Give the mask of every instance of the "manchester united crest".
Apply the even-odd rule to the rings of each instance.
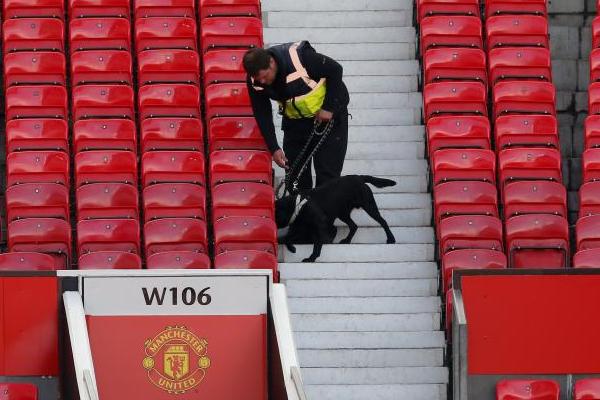
[[[145,352],[146,356],[143,361],[143,367],[147,370],[149,379],[155,386],[172,394],[182,394],[194,388],[203,380],[210,365],[210,360],[207,354],[207,347],[208,343],[206,339],[200,338],[183,326],[168,327],[153,338],[145,341]]]

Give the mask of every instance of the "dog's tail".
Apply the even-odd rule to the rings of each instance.
[[[392,186],[397,185],[395,181],[389,179],[381,178],[376,177],[367,175],[360,175],[361,178],[365,183],[369,183],[378,188],[380,188]]]

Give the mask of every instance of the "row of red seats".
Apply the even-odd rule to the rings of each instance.
[[[436,0],[417,0],[417,14],[420,23],[424,17],[439,15],[464,15],[481,17],[481,8],[479,0],[463,0],[443,2]],[[546,0],[485,0],[484,16],[486,19],[496,15],[511,14],[525,14],[547,16]]]
[[[496,400],[511,400],[515,399],[526,400],[558,400],[563,397],[560,394],[560,387],[557,381],[553,380],[540,380],[531,379],[527,380],[502,380],[497,383],[496,388]],[[585,378],[576,380],[573,389],[572,400],[587,400],[600,399],[600,379],[596,378]]]

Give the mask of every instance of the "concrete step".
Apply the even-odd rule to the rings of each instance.
[[[392,109],[398,112],[404,108],[422,109],[422,99],[420,94],[412,92],[413,93],[386,93],[382,92],[378,93],[361,93],[353,92],[350,98],[349,109]]]
[[[295,332],[306,331],[406,331],[419,331],[436,330],[440,328],[440,313],[422,313],[420,314],[300,314],[292,315],[292,325]]]
[[[263,26],[267,28],[274,28],[278,27],[289,28],[301,28],[324,27],[336,28],[343,27],[404,27],[412,25],[412,10],[350,11],[316,11],[306,11],[306,6],[302,4],[303,9],[300,11],[271,11],[263,15]]]
[[[349,113],[353,116],[348,121],[349,126],[362,126],[366,127],[375,126],[390,126],[407,125],[412,126],[420,123],[421,119],[421,108],[409,108],[405,109],[401,112],[395,109],[366,109],[349,109]],[[281,125],[281,118],[275,118],[274,123],[278,129]]]
[[[384,174],[380,174],[379,177],[391,179],[397,182],[395,186],[381,189],[376,188],[372,188],[374,193],[382,192],[405,193],[427,193],[428,187],[427,174],[422,175],[404,176],[396,176],[398,175],[387,176]],[[276,178],[275,182],[277,186],[282,178],[280,174],[284,173],[276,166],[274,166],[276,173]],[[355,173],[364,173],[369,170],[355,171],[350,171],[347,174],[345,169],[344,170],[343,175]],[[313,174],[313,183],[314,181],[314,172]]]
[[[358,349],[341,349],[311,350],[307,349],[298,351],[300,362],[303,368],[310,367],[375,367],[379,368],[384,367],[395,367],[410,366],[425,367],[429,366],[434,367],[443,365],[444,352],[443,349],[383,349],[379,350],[375,349],[366,350]]]
[[[385,76],[402,75],[420,75],[420,71],[418,61],[414,60],[368,60],[356,61],[348,60],[341,63],[344,69],[344,76],[377,76],[381,75]]]
[[[440,298],[437,296],[429,297],[385,297],[364,298],[360,297],[354,298],[341,298],[333,301],[329,298],[324,297],[310,298],[289,298],[290,313],[294,314],[303,314],[307,313],[312,314],[337,314],[341,313],[360,314],[376,314],[391,313],[395,314],[436,313],[440,312]]]
[[[425,142],[425,138],[424,127],[420,125],[374,126],[353,126],[351,125],[348,132],[349,142]],[[279,130],[276,133],[280,144],[283,140],[283,131]],[[421,170],[427,170],[427,162],[423,160],[424,166]],[[411,165],[413,161],[405,163]],[[276,125],[280,125],[279,120]]]
[[[433,262],[395,262],[391,263],[330,263],[310,264],[283,263],[278,265],[282,281],[293,279],[399,279],[432,278],[436,278],[438,273],[437,264]]]
[[[398,75],[396,76],[348,76],[344,77],[344,81],[351,94],[358,93],[404,93],[417,92],[418,88],[418,79],[416,75]],[[422,105],[418,104],[415,106],[419,107]]]
[[[427,384],[448,383],[448,370],[444,367],[387,367],[385,368],[302,368],[303,382],[308,385],[316,384],[360,385],[363,384],[378,385],[385,384]]]
[[[284,43],[304,40],[308,40],[313,46],[325,43],[332,44],[350,43],[354,44],[359,43],[385,43],[392,42],[415,43],[416,37],[416,33],[414,27],[406,27],[393,26],[389,27],[374,27],[370,28],[358,27],[334,28],[330,27],[312,28],[296,28],[292,30],[285,28],[264,28],[264,39],[265,43]]]
[[[304,2],[299,2],[295,0],[278,0],[276,1],[264,1],[262,4],[262,11],[295,11],[300,12],[308,10],[331,11],[346,11],[379,10],[412,10],[413,4],[411,0],[347,0],[336,2],[324,2],[320,0],[308,0]]]
[[[375,193],[374,197],[380,210],[388,209],[392,210],[399,209],[411,209],[424,208],[429,206],[431,202],[431,195],[427,194],[417,194],[395,193]]]
[[[420,331],[422,332],[295,332],[295,340],[298,349],[341,349],[345,348],[349,349],[356,348],[364,349],[419,348],[444,348],[445,344],[444,332]]]
[[[421,175],[427,172],[427,161],[421,158],[419,159],[403,159],[399,157],[395,159],[350,159],[345,161],[343,173],[346,174],[351,174],[360,171],[364,174],[367,174],[377,176],[388,176],[392,175],[397,176],[406,176]]]
[[[390,228],[395,238],[397,243],[401,243],[405,244],[409,243],[413,244],[424,243],[434,243],[434,236],[433,229],[429,227],[397,227],[391,226]],[[355,234],[352,240],[352,243],[374,244],[378,243],[381,244],[386,243],[386,236],[384,231],[379,227],[361,227]],[[343,225],[338,227],[338,231],[334,243],[338,243],[347,236],[349,232],[349,228]]]
[[[317,52],[324,54],[343,64],[347,61],[367,61],[390,60],[414,60],[416,51],[415,43],[390,42],[392,43],[364,43],[344,44],[326,43],[318,44],[314,46]],[[278,43],[266,43],[267,48]]]
[[[341,297],[386,297],[393,296],[404,297],[433,296],[437,294],[438,290],[438,279],[407,279],[385,280],[366,279],[360,280],[329,280],[290,280],[286,281],[288,297],[330,297],[334,298]]]
[[[352,142],[348,144],[346,160],[359,160],[363,161],[370,160],[374,160],[378,162],[382,160],[405,160],[422,159],[425,151],[425,146],[423,142],[380,142],[376,143],[366,142]]]
[[[322,249],[321,255],[315,262],[388,262],[425,261],[433,261],[434,255],[434,245],[430,244],[352,244],[348,245],[342,244],[325,244]],[[292,253],[286,249],[279,254],[279,262],[300,262],[311,255],[313,249],[313,245],[296,245],[296,253]],[[414,214],[420,213],[417,211],[410,211]],[[422,218],[418,215],[416,219]],[[424,226],[427,224],[423,223],[420,225]]]
[[[306,385],[305,389],[308,398],[322,400],[362,400],[366,399],[373,400],[397,400],[401,399],[420,400],[446,400],[447,396],[446,384],[392,384],[390,385]]]

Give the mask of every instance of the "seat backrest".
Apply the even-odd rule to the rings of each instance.
[[[500,16],[492,16],[486,20],[486,30],[487,48],[492,49],[498,47],[540,47],[549,48],[549,43],[548,22],[546,16],[526,15],[502,15]]]
[[[217,254],[233,250],[255,250],[264,251],[277,255],[277,228],[274,221],[269,218],[253,216],[228,216],[220,219],[214,222],[215,252]]]
[[[140,85],[163,83],[169,82],[174,83],[184,83],[198,85],[200,82],[199,72],[200,65],[198,53],[193,50],[171,49],[162,49],[158,50],[145,50],[138,54],[138,81]]]
[[[80,220],[77,224],[77,232],[78,254],[81,255],[98,251],[120,251],[140,254],[140,231],[138,221],[133,219],[123,219],[112,218],[108,219],[98,219]]]
[[[487,0],[485,3],[485,11],[486,19],[494,15],[513,14],[527,14],[544,16],[547,15],[547,11],[546,0]]]
[[[267,151],[247,150],[221,150],[212,153],[210,159],[210,182],[211,186],[226,182],[252,181],[272,185],[272,175],[271,171],[272,165],[272,157]]]
[[[257,150],[267,150],[266,144],[254,117],[221,117],[213,118],[207,122],[208,126],[208,130],[210,151],[223,150],[248,149]]]
[[[38,400],[38,392],[37,388],[34,384],[26,383],[0,383],[0,400]]]
[[[73,137],[74,151],[77,153],[82,151],[95,150],[125,150],[135,152],[137,151],[136,127],[134,121],[127,119],[86,119],[76,121],[73,125]]]
[[[198,86],[189,84],[155,84],[151,85],[145,85],[139,88],[138,97],[140,119],[162,117],[200,118],[200,95]]]
[[[55,218],[27,218],[13,221],[8,224],[8,248],[9,252],[34,252],[47,253],[53,257],[57,269],[64,269],[68,268],[70,264],[71,248],[71,226],[67,221]]]
[[[133,253],[121,251],[96,251],[89,253],[83,254],[79,257],[78,264],[78,269],[82,270],[99,269],[142,269],[142,263],[139,255]]]
[[[77,86],[72,89],[72,115],[74,120],[95,118],[119,118],[135,120],[134,99],[133,88],[127,85],[109,84],[96,84],[94,85],[83,85]]]
[[[588,115],[585,120],[584,125],[584,149],[600,147],[600,115]]]
[[[197,40],[196,23],[194,18],[182,17],[154,17],[150,18],[138,18],[135,23],[136,45],[136,51],[139,55],[143,50],[158,49],[180,49],[197,50]]]
[[[68,221],[70,217],[69,204],[69,191],[67,187],[63,185],[54,183],[25,183],[14,185],[7,188],[5,194],[6,199],[7,221],[9,222],[16,219],[37,217],[48,218],[59,218]]]
[[[65,56],[62,52],[44,51],[40,51],[34,52],[25,51],[5,54],[4,60],[5,88],[14,85],[33,84],[66,85],[66,67]]]
[[[273,277],[274,282],[279,282],[278,262],[276,256],[270,252],[258,250],[230,250],[218,254],[214,256],[215,264],[215,269],[272,269]]]
[[[496,159],[495,155],[491,150],[469,149],[443,149],[433,153],[432,161],[433,177],[433,181],[434,185],[444,182],[451,181],[483,181],[495,184],[496,180]]]
[[[600,379],[596,378],[585,378],[583,379],[579,379],[575,382],[574,395],[573,400],[591,400],[600,398]]]
[[[516,215],[529,214],[552,214],[567,217],[567,196],[566,189],[562,182],[540,181],[517,181],[505,185],[503,196],[504,212],[505,220]]]
[[[433,189],[434,204],[435,212],[435,220],[438,224],[444,218],[456,215],[487,215],[499,217],[498,208],[497,191],[495,185],[487,182],[475,181],[455,181],[453,182],[447,182],[436,185]]]
[[[203,64],[202,62],[204,85],[207,86],[212,83],[227,82],[232,82],[236,81],[245,82],[246,78],[246,73],[242,64],[244,53],[247,51],[243,49],[214,49],[203,55]]]
[[[591,248],[593,249],[583,250],[577,251],[573,257],[572,266],[574,268],[600,268],[600,248]],[[576,392],[574,399],[591,399],[600,398],[600,394],[596,395],[590,393],[592,397],[584,397],[589,395],[586,390],[580,392],[583,394],[577,397],[577,387]],[[594,388],[594,393],[598,393],[595,390]]]
[[[130,151],[110,150],[94,150],[77,153],[75,157],[75,175],[76,187],[92,183],[102,183],[117,182],[129,184],[137,187],[137,165],[136,154]]]
[[[482,83],[487,86],[486,56],[482,49],[468,48],[431,48],[425,52],[423,59],[425,79],[424,84],[442,81],[477,81]]]
[[[459,249],[485,249],[497,251],[502,251],[503,236],[502,223],[499,218],[491,216],[479,215],[460,215],[442,219],[439,225],[439,230],[440,254]]]
[[[75,52],[71,56],[71,80],[72,86],[83,84],[118,84],[133,85],[132,70],[132,60],[130,52],[125,50],[88,50]]]
[[[168,251],[190,251],[202,253],[206,253],[207,249],[207,232],[206,223],[202,220],[191,218],[159,218],[145,223],[144,227],[145,247],[146,259],[149,259],[152,255]]]
[[[479,17],[480,15],[480,9],[478,0],[459,0],[455,1],[441,2],[437,0],[418,0],[416,3],[419,23],[424,19],[422,18],[440,15],[463,15]]]
[[[237,0],[233,1],[229,0],[200,0],[199,3],[200,13],[200,17],[204,18],[222,16],[251,16],[259,18],[261,17],[261,5],[259,0]]]
[[[496,400],[511,400],[517,398],[525,400],[559,400],[559,386],[557,382],[552,380],[500,380],[496,386]]]
[[[158,183],[189,183],[201,185],[205,184],[205,161],[203,153],[196,151],[152,151],[143,154],[142,159],[142,184],[144,187]]]
[[[489,119],[482,116],[442,116],[430,118],[426,126],[428,143],[428,152],[430,156],[437,150],[448,148],[467,148],[490,149],[490,126]]]
[[[556,97],[555,86],[549,82],[527,81],[501,81],[494,86],[493,93],[493,118],[508,114],[533,114],[556,115]]]
[[[562,183],[561,157],[560,153],[557,149],[547,148],[509,148],[499,152],[498,161],[500,189],[502,191],[505,186],[510,183],[518,180],[535,181],[544,180]]]
[[[5,20],[2,27],[3,35],[3,49],[5,55],[11,52],[20,51],[56,51],[64,53],[65,49],[64,37],[65,33],[64,25],[63,21],[57,18],[17,18]]]
[[[581,185],[579,191],[579,218],[590,215],[600,214],[600,182],[586,182]]]
[[[454,48],[459,47],[476,48],[483,49],[482,28],[482,24],[480,18],[473,16],[443,15],[445,16],[433,16],[422,20],[420,26],[421,32],[420,43],[420,51],[422,56],[429,48],[443,47],[449,47]]]
[[[131,51],[131,42],[130,23],[128,19],[124,18],[120,18],[101,17],[99,18],[78,18],[70,20],[70,48],[72,53],[77,51],[86,50],[122,50]]]
[[[69,157],[66,153],[59,151],[23,151],[9,153],[7,156],[6,170],[7,174],[7,187],[17,184],[26,183],[57,183],[69,188]]]
[[[3,17],[4,19],[37,17],[48,18],[53,18],[64,19],[65,13],[64,1],[58,0],[37,0],[33,1],[13,0],[4,0],[4,8]]]
[[[51,150],[62,151],[68,153],[69,149],[68,128],[67,121],[60,119],[14,119],[6,122],[6,138],[7,152],[30,150]]]
[[[490,83],[494,84],[502,80],[513,80],[517,79],[538,80],[552,82],[552,68],[551,63],[550,50],[545,48],[508,47],[506,48],[496,48],[489,51],[489,58],[488,62]]]
[[[113,17],[126,18],[130,17],[130,0],[68,0],[69,5],[68,8],[70,18]]]
[[[442,282],[442,293],[444,293],[452,287],[452,277],[453,271],[460,269],[465,269],[469,270],[478,269],[502,269],[507,267],[507,260],[505,254],[501,251],[497,251],[485,249],[462,249],[447,252],[443,255],[441,264],[443,277]]]
[[[249,96],[247,86],[245,82],[233,82],[231,83],[220,83],[208,85],[205,90],[206,119],[209,120],[214,117],[233,116],[249,116],[253,115]]]
[[[169,118],[166,117],[162,118],[150,118],[144,119],[141,123],[140,133],[141,139],[141,149],[142,153],[158,150],[183,150],[198,151],[202,152],[204,147],[204,139],[203,126],[201,120],[196,118],[179,118],[175,117]]]
[[[600,248],[600,215],[593,215],[589,216],[585,216],[577,220],[576,227],[576,250],[586,250],[594,248]]]
[[[211,266],[211,261],[207,254],[194,251],[188,251],[183,250],[179,251],[165,251],[153,254],[146,260],[146,269],[209,269]]]
[[[600,180],[600,148],[591,148],[584,151],[582,155],[583,179],[583,183],[590,182],[594,182]]]
[[[66,120],[68,115],[67,97],[67,93],[64,86],[50,85],[35,85],[31,86],[12,86],[6,89],[5,96],[6,120],[16,119],[31,118],[35,119],[46,118],[62,119]]]
[[[144,221],[147,222],[154,219],[175,217],[194,218],[206,220],[206,195],[204,187],[195,184],[187,183],[161,183],[145,187],[143,192],[144,210]]]
[[[439,82],[425,85],[423,93],[426,120],[432,117],[447,115],[474,115],[487,116],[487,89],[481,82]]]
[[[16,252],[14,253],[4,253],[0,254],[0,270],[36,271],[45,270],[56,270],[55,260],[50,255],[41,253],[29,252]],[[8,400],[15,398],[20,399],[37,399],[37,397],[27,397],[26,393],[35,394],[37,395],[37,390],[33,390],[32,388],[24,388],[20,391],[13,388],[7,388],[5,383],[0,383],[0,399],[4,400],[4,396],[8,394],[12,397],[5,398]]]
[[[109,182],[107,183],[93,183],[84,185],[77,188],[76,193],[77,215],[77,220],[100,218],[122,218],[139,219],[139,198],[137,188],[130,184],[122,183]]]
[[[212,196],[212,215],[214,221],[227,216],[263,216],[269,218],[274,219],[274,194],[272,186],[266,184],[254,182],[228,182],[215,185],[211,188]]]
[[[497,118],[494,125],[494,132],[496,147],[497,150],[512,147],[548,147],[559,148],[558,125],[556,117],[552,115],[504,115]]]
[[[261,19],[257,17],[211,17],[202,20],[201,41],[202,51],[206,52],[210,50],[226,48],[263,48],[263,28]]]

